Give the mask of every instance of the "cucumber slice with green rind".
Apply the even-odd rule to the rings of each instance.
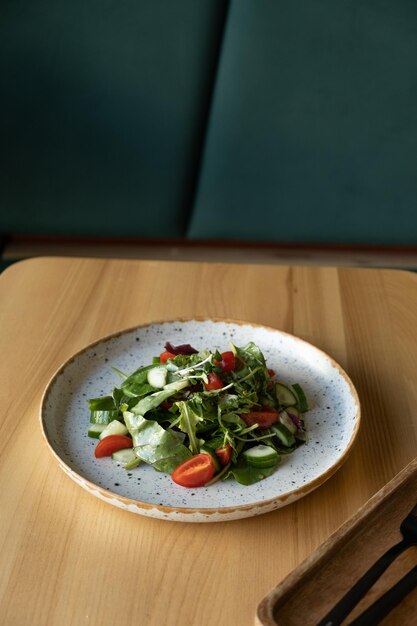
[[[138,457],[135,454],[135,458],[130,462],[125,464],[124,467],[127,470],[133,469],[139,466],[142,462],[142,460]]]
[[[303,428],[303,417],[300,411],[295,407],[286,407],[286,412],[298,430]]]
[[[279,404],[283,407],[292,406],[297,404],[297,399],[293,392],[292,392],[290,388],[283,384],[277,382],[275,386],[276,397],[277,397]]]
[[[140,464],[141,460],[137,456],[132,448],[128,448],[117,451],[112,454],[112,459],[116,461],[122,465],[127,469],[132,469]]]
[[[271,429],[276,436],[285,447],[291,447],[295,445],[295,439],[294,435],[283,423],[278,423],[271,426]]]
[[[272,467],[276,465],[280,459],[278,452],[273,448],[264,444],[260,444],[255,446],[244,451],[243,454],[247,462],[255,467]]]
[[[107,425],[112,421],[118,418],[119,413],[118,410],[94,410],[90,412],[90,423],[97,424],[102,424]]]
[[[100,440],[110,435],[128,435],[128,430],[124,424],[117,420],[113,420],[113,421],[109,423],[99,436]]]
[[[302,388],[299,384],[296,383],[291,386],[292,390],[295,395],[297,400],[296,404],[300,412],[303,413],[309,410],[308,402],[305,394]]]
[[[295,406],[289,406],[285,409],[287,413],[290,413],[296,417],[296,418],[301,419],[301,413],[297,407]]]
[[[147,374],[147,379],[149,384],[154,388],[158,389],[162,389],[166,383],[167,375],[167,369],[165,365],[161,365],[156,367],[149,370]]]
[[[101,424],[97,423],[99,424],[90,424],[88,431],[88,436],[94,438],[98,439],[100,435],[104,430],[107,426],[107,424]]]
[[[295,434],[297,431],[297,427],[291,419],[286,411],[281,411],[280,414],[279,418],[279,422],[282,424],[289,430],[291,434]]]

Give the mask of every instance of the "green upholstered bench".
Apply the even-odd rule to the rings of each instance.
[[[18,0],[1,4],[0,13],[0,74],[2,78],[2,96],[0,104],[0,233],[158,237],[180,237],[185,236],[191,204],[226,13],[226,3],[222,0],[182,0],[177,3],[158,0],[35,0]]]
[[[258,0],[254,2],[244,0],[231,3],[223,44],[198,190],[188,234],[192,238],[224,238],[245,240],[383,245],[417,245],[417,4],[403,0],[394,3],[365,0],[358,3],[327,0]]]
[[[417,5],[407,0],[334,3],[330,0],[182,0],[175,4],[158,0],[117,1],[16,0],[0,8],[0,66],[3,88],[0,110],[0,234],[157,238],[177,241],[222,240],[284,244],[359,244],[417,248]]]

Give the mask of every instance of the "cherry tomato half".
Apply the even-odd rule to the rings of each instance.
[[[230,445],[231,444],[226,444],[226,446],[224,446],[215,450],[215,453],[223,467],[227,465],[230,461],[232,453],[232,449]]]
[[[95,449],[95,457],[98,458],[112,455],[112,453],[122,449],[131,448],[133,447],[132,439],[124,435],[110,435],[103,438],[98,444]]]
[[[212,458],[209,454],[201,453],[190,458],[178,465],[172,474],[172,480],[177,484],[181,486],[190,488],[203,486],[212,478],[215,472],[215,466]]]
[[[250,412],[245,414],[241,414],[240,416],[247,426],[251,426],[258,423],[258,428],[262,430],[268,428],[273,424],[277,422],[279,417],[279,413],[277,409],[269,408],[263,410]]]
[[[205,389],[208,390],[215,390],[223,388],[223,383],[219,377],[214,373],[210,373],[209,375],[208,373],[208,383],[205,383]]]
[[[176,355],[173,354],[173,353],[166,351],[161,353],[159,358],[161,363],[166,363],[168,359],[174,359]]]
[[[222,360],[220,361],[216,361],[216,365],[221,368],[223,372],[227,373],[232,371],[235,369],[236,365],[235,354],[231,351],[226,351],[221,354]]]

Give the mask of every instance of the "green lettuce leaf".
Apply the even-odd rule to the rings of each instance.
[[[143,416],[149,411],[156,408],[163,402],[176,393],[177,393],[177,389],[170,389],[168,390],[163,390],[155,392],[139,400],[137,404],[130,408],[130,409],[134,414]]]
[[[180,440],[177,434],[171,430],[166,430],[155,421],[146,419],[142,416],[129,412],[125,412],[124,417],[125,423],[132,437],[135,454],[143,461],[151,465],[157,470],[171,474],[178,465],[192,456],[190,451]]]

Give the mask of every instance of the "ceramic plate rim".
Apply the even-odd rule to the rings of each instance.
[[[273,510],[290,503],[307,495],[326,482],[343,465],[351,451],[359,430],[361,418],[361,406],[357,391],[351,379],[344,369],[326,352],[308,341],[286,331],[260,323],[230,318],[206,317],[194,316],[191,317],[154,321],[134,325],[102,336],[84,346],[69,357],[57,368],[50,378],[43,392],[40,405],[39,418],[42,435],[45,442],[62,469],[70,477],[81,487],[88,486],[87,491],[111,503],[115,499],[124,507],[130,505],[142,510],[137,512],[146,515],[145,511],[154,509],[162,513],[178,513],[186,515],[198,514],[209,517],[215,514],[226,515],[238,512],[248,512],[261,509]],[[250,326],[267,330],[280,335],[284,335],[311,348],[327,360],[345,380],[356,405],[355,424],[349,441],[341,454],[334,463],[321,474],[304,485],[267,499],[247,504],[219,507],[202,508],[198,507],[184,507],[160,505],[138,500],[118,494],[108,489],[104,489],[92,481],[79,474],[73,469],[61,458],[49,439],[44,416],[47,400],[54,384],[67,367],[79,357],[96,346],[126,334],[142,329],[163,324],[179,324],[188,322],[206,322],[232,324],[239,326]],[[268,508],[274,503],[278,505],[272,509]]]

